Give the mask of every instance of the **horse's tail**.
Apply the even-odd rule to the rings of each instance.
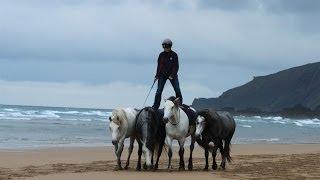
[[[227,159],[227,160],[229,163],[232,162],[232,159],[230,154],[231,150],[231,140],[233,136],[234,132],[234,130],[227,138],[225,141],[224,152],[225,150],[225,155]]]
[[[229,143],[226,149],[225,148],[226,152],[225,151],[226,155],[226,158],[229,163],[233,161],[233,160],[230,154],[231,150],[231,144],[229,141]]]
[[[154,152],[153,155],[157,155],[159,150],[159,145],[160,144],[156,143],[154,148]]]

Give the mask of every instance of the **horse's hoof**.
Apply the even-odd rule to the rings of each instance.
[[[203,171],[208,171],[208,167],[204,167],[206,168],[203,168]]]
[[[179,167],[179,171],[185,171],[185,167]]]
[[[188,164],[190,165],[188,165],[188,170],[191,171],[193,170],[193,165]]]
[[[139,165],[136,167],[136,171],[141,171],[141,165]]]
[[[212,167],[213,170],[217,170],[217,164],[213,164]]]
[[[224,170],[226,169],[225,165],[220,165],[221,169]]]
[[[124,170],[128,170],[129,168],[130,167],[126,166],[125,165]]]
[[[147,166],[145,162],[143,165],[143,169],[146,170],[149,168]]]
[[[153,167],[153,171],[157,171],[158,169],[158,164],[156,163]]]
[[[157,168],[153,168],[152,170],[153,172],[157,171]]]
[[[120,166],[118,166],[114,168],[114,172],[115,171],[123,170],[124,169]]]

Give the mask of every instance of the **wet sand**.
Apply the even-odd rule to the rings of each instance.
[[[198,147],[195,148],[194,157],[194,171],[178,171],[178,154],[176,149],[173,155],[173,169],[170,173],[166,170],[167,158],[166,152],[163,153],[160,163],[160,169],[156,172],[136,172],[135,169],[137,156],[136,145],[133,154],[130,169],[123,171],[113,171],[116,163],[112,147],[78,148],[55,148],[35,150],[0,150],[0,180],[11,179],[41,179],[45,180],[62,179],[76,180],[89,179],[97,180],[102,179],[124,180],[129,179],[153,180],[174,179],[181,179],[188,180],[200,178],[203,179],[211,179],[215,178],[222,179],[320,179],[320,144],[254,144],[250,145],[232,145],[232,152],[233,162],[227,165],[226,171],[221,169],[215,170],[203,171],[204,161],[203,150]],[[185,162],[187,162],[189,152],[186,146],[185,158]],[[125,148],[122,160],[126,159],[127,151]],[[213,159],[210,156],[210,168]],[[218,163],[220,163],[220,156],[217,156]]]

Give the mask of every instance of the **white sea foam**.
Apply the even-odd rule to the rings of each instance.
[[[81,112],[77,111],[64,111],[66,112],[62,111],[57,111],[54,113],[65,114],[78,114]]]
[[[92,115],[101,116],[105,117],[109,115],[108,114],[104,112],[100,111],[90,111],[88,112],[83,112],[80,114],[87,115]]]
[[[296,125],[301,127],[306,126],[320,126],[320,120],[318,119],[308,119],[304,120],[294,120],[293,124],[294,123]]]
[[[252,128],[252,126],[250,125],[240,125],[241,127],[248,128]]]
[[[17,109],[6,108],[2,110],[6,111],[11,112],[17,111]]]
[[[236,116],[235,121],[238,122],[257,122],[257,120],[247,119],[238,119]]]
[[[266,117],[263,119],[272,120],[278,121],[276,120],[282,120],[283,118],[279,116],[274,117],[270,116],[272,117]]]
[[[281,140],[278,138],[264,138],[258,139],[259,138],[255,139],[250,139],[254,141],[258,141],[271,142],[275,142]]]
[[[76,121],[102,121],[106,122],[108,117],[109,117],[112,112],[108,111],[94,110],[83,111],[77,110],[72,110],[66,111],[60,110],[49,110],[51,109],[44,110],[38,109],[40,110],[26,109],[22,110],[10,108],[4,108],[0,113],[0,120],[31,120],[44,119],[52,120],[57,119],[55,120]]]
[[[49,110],[46,110],[41,113],[42,114],[46,116],[44,117],[51,118],[60,118],[60,116],[53,112]]]

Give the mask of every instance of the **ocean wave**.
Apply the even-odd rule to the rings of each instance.
[[[33,110],[27,109],[21,110],[9,108],[5,108],[0,111],[0,120],[37,120],[41,119],[46,120],[46,119],[51,120],[82,121],[101,121],[105,122],[109,119],[108,118],[112,112],[108,111],[92,110],[87,111],[73,110],[69,111],[49,110],[51,109],[43,110]]]
[[[90,111],[82,111],[84,112],[78,111],[59,111],[47,110],[44,112],[54,114],[60,114],[75,115],[81,115],[92,116],[96,116],[107,117],[109,114],[109,112],[97,111],[94,110]]]
[[[93,115],[105,117],[109,115],[108,113],[100,111],[90,111],[88,112],[83,112],[80,114],[87,115]]]
[[[264,117],[263,119],[269,120],[273,120],[277,121],[278,120],[282,120],[283,118],[279,116],[274,116],[276,117],[269,116],[271,117]]]
[[[42,112],[42,116],[43,115],[47,118],[60,118],[60,116],[53,112],[49,110],[46,110]]]
[[[97,121],[108,122],[108,117],[112,114],[111,110],[88,109],[74,108],[56,108],[38,107],[40,108],[34,107],[30,107],[26,106],[17,108],[13,107],[4,107],[0,108],[0,120],[50,120],[73,121]]]
[[[241,142],[254,142],[252,143],[257,142],[276,142],[280,141],[280,138],[238,138],[238,141]]]
[[[5,108],[2,110],[10,112],[19,111],[17,109]]]
[[[259,138],[255,139],[251,139],[254,141],[258,141],[271,142],[275,142],[281,140],[278,138],[264,138],[258,139]]]
[[[243,126],[243,123],[247,124],[258,123],[270,123],[286,125],[293,125],[301,127],[305,126],[312,127],[320,127],[320,120],[316,118],[312,119],[297,119],[299,120],[293,119],[285,118],[278,116],[271,117],[273,116],[266,117],[262,117],[258,116],[253,117],[235,116],[235,121],[240,124],[242,124],[242,125],[239,126],[245,127]]]
[[[250,125],[240,125],[241,127],[248,128],[252,128],[252,126]]]
[[[295,120],[293,123],[296,125],[301,127],[306,126],[311,126],[315,127],[316,126],[320,126],[320,120],[318,119],[309,119],[305,120]]]
[[[236,117],[235,116],[235,121],[238,122],[252,122],[250,123],[259,122],[257,120],[249,119],[240,119]]]

